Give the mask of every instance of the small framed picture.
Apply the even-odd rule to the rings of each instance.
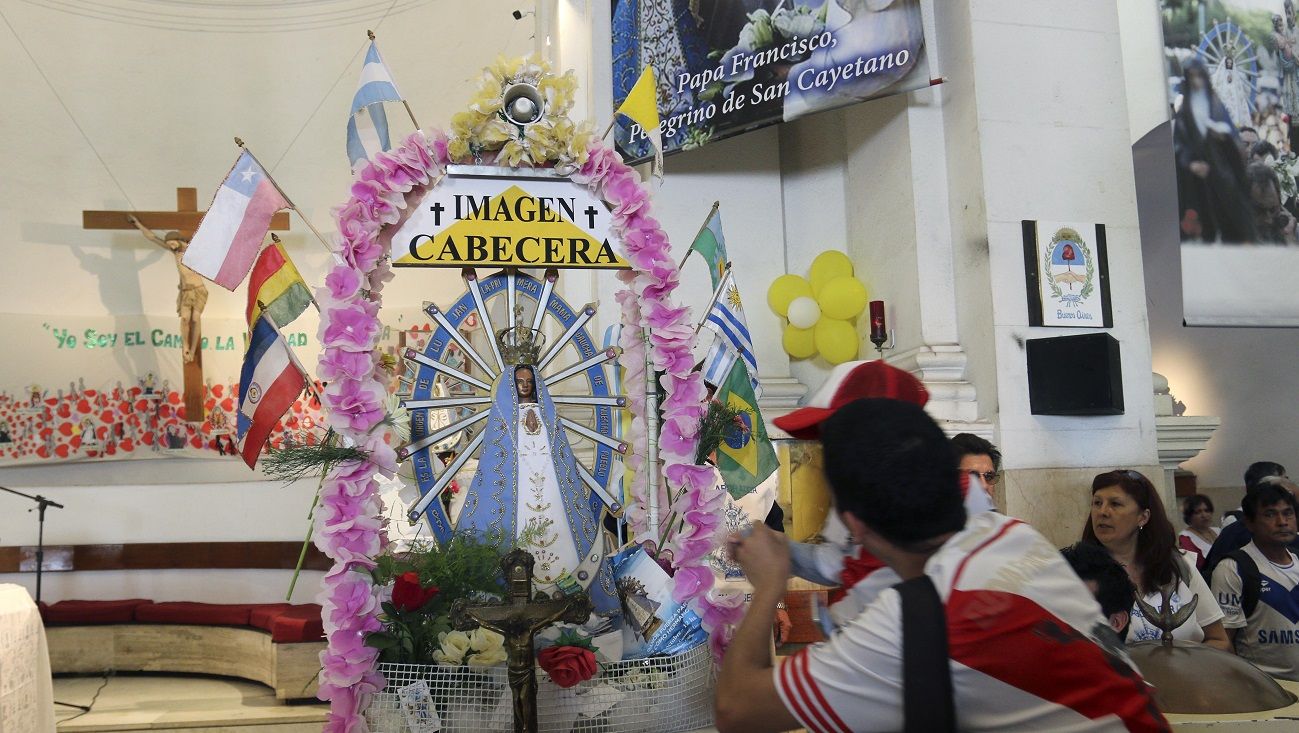
[[[1104,225],[1077,224],[1024,220],[1022,224],[1029,317],[1030,326],[1084,328],[1111,328],[1113,323]]]

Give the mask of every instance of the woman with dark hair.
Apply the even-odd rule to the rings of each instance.
[[[1196,494],[1186,498],[1183,504],[1183,519],[1187,527],[1178,535],[1178,544],[1181,549],[1194,556],[1197,570],[1203,571],[1204,562],[1220,531],[1219,527],[1213,526],[1214,505],[1206,495]]]
[[[1132,470],[1117,470],[1097,475],[1093,480],[1090,516],[1082,536],[1082,540],[1104,546],[1118,563],[1124,567],[1142,599],[1154,609],[1163,609],[1163,589],[1171,587],[1169,605],[1174,612],[1198,596],[1194,615],[1173,631],[1174,638],[1202,643],[1226,651],[1232,651],[1222,623],[1223,613],[1201,575],[1195,570],[1193,561],[1178,550],[1174,531],[1155,488],[1144,475]],[[1133,605],[1127,643],[1160,639],[1162,632],[1147,620],[1138,604]]]

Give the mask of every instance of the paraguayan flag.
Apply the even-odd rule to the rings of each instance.
[[[371,40],[353,101],[347,129],[347,150],[353,172],[377,153],[391,148],[387,118],[383,106],[383,102],[399,102],[403,99],[396,87],[390,72],[381,59],[375,42]]]

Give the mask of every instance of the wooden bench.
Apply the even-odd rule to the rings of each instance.
[[[325,642],[273,643],[269,633],[251,628],[194,625],[125,624],[115,625],[50,627],[46,629],[52,673],[97,674],[111,670],[120,671],[198,673],[237,677],[262,683],[272,688],[277,698],[286,700],[316,697],[320,653],[325,647]]]
[[[51,666],[53,673],[101,673],[111,670],[121,671],[199,673],[238,677],[266,684],[283,700],[316,697],[320,653],[325,649],[319,606],[280,604],[218,604],[177,602],[155,603],[140,598],[116,601],[65,601],[40,605],[46,628]],[[50,546],[45,548],[43,572],[179,569],[293,569],[302,545],[292,542],[253,542],[249,543],[156,543]],[[0,547],[0,572],[35,572],[35,547]],[[326,570],[332,563],[312,547],[304,561],[304,569]]]

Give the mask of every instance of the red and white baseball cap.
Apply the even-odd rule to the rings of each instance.
[[[804,406],[772,421],[775,425],[796,438],[806,440],[819,439],[820,424],[841,407],[859,399],[868,398],[881,398],[903,400],[923,407],[928,401],[928,393],[922,383],[910,373],[877,360],[847,362],[835,366],[821,387],[814,393],[805,399]]]

